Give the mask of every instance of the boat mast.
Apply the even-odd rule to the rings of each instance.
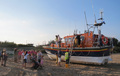
[[[102,16],[103,12],[102,11],[100,12],[101,16],[102,17],[97,20],[101,20],[101,23],[97,23],[96,17],[95,14],[93,5],[92,0],[91,0],[93,12],[94,12],[95,21],[94,25],[94,27],[95,25],[94,30],[96,26],[97,27],[98,33],[98,41],[97,42],[99,46],[100,44],[101,32],[101,28],[102,24],[106,24],[105,23],[103,20]]]
[[[86,12],[84,11],[85,18],[87,27],[88,32],[89,31],[88,26],[86,15]]]
[[[101,28],[102,24],[106,24],[105,23],[103,20],[102,16],[103,12],[101,10],[100,15],[101,13],[101,18],[97,19],[102,21],[99,23],[95,23],[94,26],[97,27],[98,31],[98,45],[100,45],[101,32]]]
[[[100,41],[101,35],[101,26],[97,26],[98,28],[98,45],[100,45]],[[97,19],[103,21],[102,14],[103,12],[101,10],[100,15],[101,13],[101,18],[99,19]]]

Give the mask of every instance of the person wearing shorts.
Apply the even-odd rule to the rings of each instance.
[[[24,63],[27,63],[27,59],[24,59]]]

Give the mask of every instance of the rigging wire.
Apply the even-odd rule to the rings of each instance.
[[[88,25],[86,16],[86,12],[84,11],[85,18],[87,27],[87,31],[88,29]]]
[[[96,18],[95,12],[94,9],[92,0],[91,1],[92,7],[95,19],[95,23],[97,23]]]

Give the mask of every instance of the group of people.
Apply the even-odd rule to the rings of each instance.
[[[41,69],[43,65],[43,55],[41,51],[37,51],[31,50],[32,51],[19,50],[15,49],[14,52],[14,62],[19,62],[17,61],[21,60],[22,66],[22,67],[26,68],[27,63],[28,64],[32,64],[31,68],[34,69],[36,69],[40,67]]]
[[[6,67],[6,63],[8,55],[7,55],[5,47],[0,54],[0,56],[1,66],[2,66]]]
[[[15,48],[14,51],[14,62],[17,62],[15,63],[20,62],[22,63],[22,67],[26,68],[27,63],[28,64],[29,64],[33,65],[31,67],[32,69],[36,69],[40,67],[41,69],[43,66],[43,57],[44,57],[41,51],[37,51],[31,50],[32,51],[19,50]],[[6,49],[2,49],[4,50],[0,53],[0,56],[1,66],[6,66],[7,56],[8,58],[7,52],[6,54]],[[62,65],[60,64],[61,62],[61,54],[62,56],[61,50],[58,50],[56,54],[56,63],[59,67],[60,66]],[[65,67],[68,68],[68,66],[70,58],[70,54],[68,49],[67,49],[65,54],[65,58],[66,62]]]

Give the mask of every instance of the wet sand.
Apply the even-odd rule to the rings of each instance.
[[[20,62],[18,63],[14,63],[12,59],[13,58],[8,58],[7,65],[7,67],[4,67],[0,65],[0,76],[119,76],[120,74],[120,54],[113,54],[112,57],[113,60],[111,61],[106,65],[101,65],[85,64],[70,64],[70,68],[65,69],[67,68],[63,67],[65,66],[65,62],[63,62],[61,63],[62,67],[60,67],[56,66],[55,62],[54,60],[50,60],[47,56],[46,54],[44,57],[44,65],[43,69],[36,70],[32,70],[30,69],[30,65],[27,65],[27,68],[25,69],[21,67],[21,63]]]

